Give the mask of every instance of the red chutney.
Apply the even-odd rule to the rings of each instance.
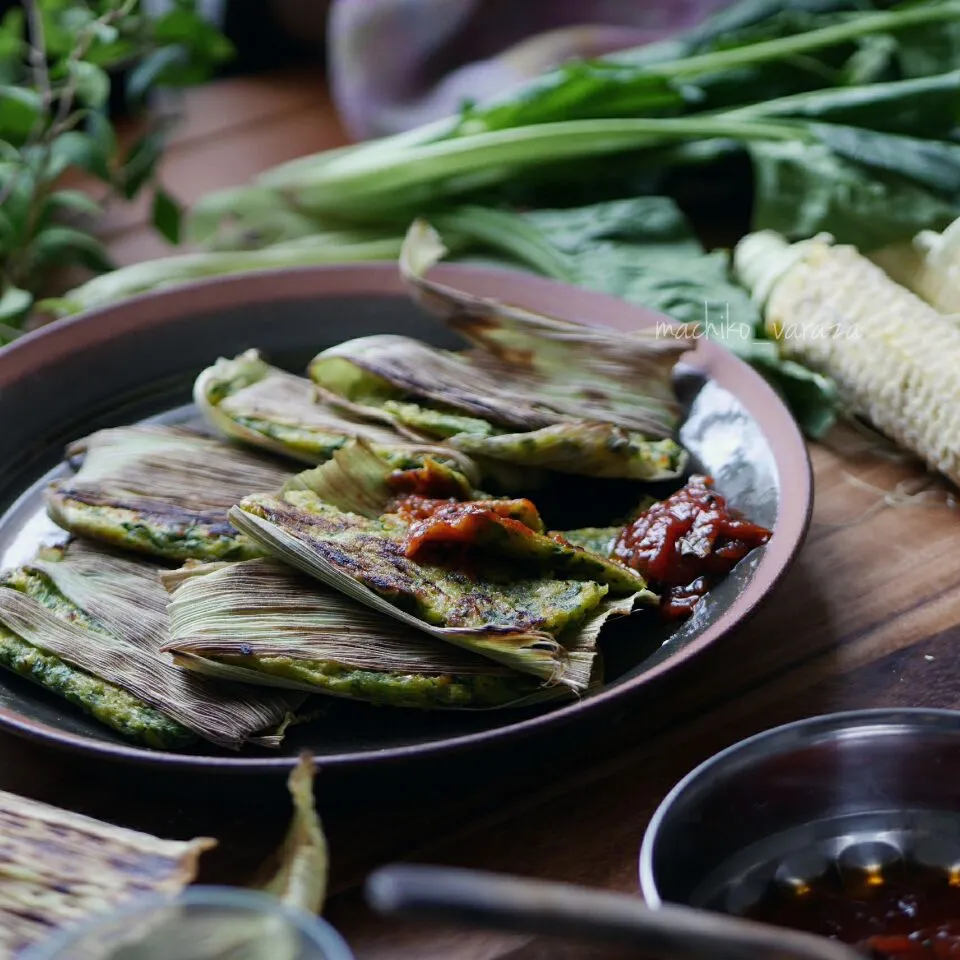
[[[428,459],[421,467],[404,470],[396,470],[388,476],[387,483],[391,490],[398,495],[413,495],[432,498],[457,498],[469,494],[469,489],[465,489],[463,480],[457,475],[443,469],[433,461]]]
[[[426,554],[436,554],[438,548],[448,548],[459,554],[475,545],[479,537],[493,526],[498,526],[516,534],[529,535],[535,532],[530,524],[539,523],[539,514],[530,500],[476,501],[461,502],[452,499],[442,500],[412,495],[398,499],[392,507],[392,511],[411,524],[404,540],[405,555],[412,559],[422,558]]]
[[[684,487],[666,499],[654,504],[621,532],[613,548],[613,557],[640,572],[662,594],[661,613],[668,619],[681,619],[690,615],[701,597],[739,561],[755,548],[767,542],[771,535],[770,531],[746,520],[727,507],[725,499],[714,491],[712,478],[703,476],[692,476]]]

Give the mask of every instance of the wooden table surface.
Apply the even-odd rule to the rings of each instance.
[[[861,452],[840,456],[820,445],[811,448],[817,498],[810,535],[794,568],[752,621],[699,658],[666,677],[602,728],[573,732],[557,743],[524,742],[509,750],[431,766],[399,768],[377,776],[321,772],[316,788],[332,849],[332,895],[327,912],[362,960],[555,960],[617,956],[578,945],[382,921],[366,912],[358,886],[372,866],[398,859],[454,864],[636,892],[637,851],[648,816],[671,785],[707,756],[747,735],[798,718],[845,709],[902,706],[956,708],[960,703],[960,669],[955,662],[960,620],[960,519],[942,488],[935,488],[917,504],[885,506],[883,492],[924,482],[921,471],[859,441]],[[282,780],[162,775],[72,756],[4,735],[0,737],[0,787],[173,838],[205,833],[222,841],[206,862],[205,880],[246,883],[284,831],[289,806]],[[224,82],[188,95],[186,122],[163,167],[163,181],[187,203],[209,189],[242,182],[267,165],[344,142],[318,74],[298,72]],[[134,207],[108,213],[103,230],[118,261],[130,262],[164,253],[164,245],[145,227],[145,210]]]

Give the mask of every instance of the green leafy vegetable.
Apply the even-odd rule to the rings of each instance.
[[[181,215],[181,208],[177,201],[163,189],[158,188],[154,195],[152,214],[152,221],[157,230],[168,240],[174,244],[179,243],[180,237]]]
[[[161,17],[150,16],[138,0],[27,0],[0,19],[0,236],[0,289],[20,291],[23,295],[8,295],[0,346],[11,337],[52,269],[77,262],[98,273],[113,266],[81,218],[99,214],[101,204],[74,191],[58,190],[59,177],[74,168],[93,175],[107,187],[108,194],[129,197],[156,186],[155,171],[169,129],[155,125],[125,156],[118,156],[115,132],[107,114],[112,72],[140,61],[133,69],[134,87],[141,96],[150,86],[191,84],[207,78],[216,64],[231,54],[230,44],[200,15],[195,0],[182,0]],[[154,220],[161,233],[175,241],[179,235],[179,211],[172,197],[157,189],[153,200]],[[176,70],[149,70],[158,58],[176,62]]]
[[[66,313],[193,277],[297,263],[394,258],[401,235],[416,217],[430,221],[457,256],[525,267],[559,280],[605,291],[692,324],[748,361],[780,390],[809,434],[822,433],[836,414],[837,402],[831,381],[780,355],[759,329],[756,305],[729,277],[726,253],[704,250],[685,220],[730,220],[730,242],[738,229],[772,229],[794,240],[825,231],[868,252],[907,240],[922,230],[942,230],[960,211],[960,0],[924,0],[894,4],[885,0],[742,0],[680,36],[590,62],[574,61],[485,103],[467,105],[459,115],[402,134],[298,159],[261,175],[254,184],[205,198],[187,220],[187,236],[211,252],[124,270],[74,291],[58,307]],[[177,66],[174,52],[142,68],[154,78]],[[8,219],[14,231],[21,216],[15,197]],[[0,218],[0,245],[8,230]]]
[[[782,143],[753,143],[749,149],[754,166],[755,186],[754,229],[771,229],[792,239],[806,238],[822,231],[830,232],[842,241],[869,251],[911,236],[922,228],[941,229],[955,217],[957,209],[955,204],[903,176],[879,171],[870,177],[864,176],[862,165],[840,156],[824,144]]]

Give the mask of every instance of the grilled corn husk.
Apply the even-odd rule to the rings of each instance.
[[[275,461],[190,430],[173,427],[142,425],[103,430],[73,444],[67,450],[68,459],[83,460],[76,476],[51,483],[47,491],[48,514],[69,532],[121,548],[172,560],[236,560],[259,556],[259,548],[229,524],[227,510],[249,493],[279,489],[292,473]]]
[[[850,409],[957,484],[960,478],[960,329],[924,301],[892,280],[881,269],[850,246],[839,246],[825,236],[790,244],[775,233],[763,232],[744,237],[735,252],[735,266],[740,279],[763,305],[767,333],[778,339],[783,354],[833,377]]]
[[[409,431],[399,431],[388,425],[371,423],[334,409],[321,401],[310,381],[271,366],[254,350],[232,359],[220,359],[198,377],[194,389],[195,402],[210,425],[227,437],[304,463],[315,464],[324,462],[351,439],[364,439],[397,469],[418,466],[426,455],[446,459],[468,474],[477,475],[468,456],[440,446]]]
[[[58,928],[79,922],[90,915],[114,909],[129,900],[152,892],[174,896],[197,877],[199,856],[216,845],[213,839],[199,838],[188,841],[166,841],[144,833],[126,829],[5,792],[0,792],[0,941],[0,960],[12,960],[28,947],[45,939]]]
[[[193,565],[163,576],[173,600],[170,604],[171,636],[164,649],[172,651],[177,663],[213,677],[296,689],[384,705],[424,709],[479,709],[526,705],[570,695],[564,686],[544,688],[535,678],[517,673],[490,660],[437,640],[414,628],[386,617],[274,559],[261,559],[232,564]]]
[[[48,550],[30,565],[5,575],[0,590],[0,664],[62,696],[123,735],[155,747],[180,748],[199,737],[233,749],[248,741],[268,746],[279,744],[284,725],[305,696],[294,692],[255,690],[247,686],[214,683],[176,666],[160,648],[169,639],[168,596],[160,581],[160,568],[146,562],[124,557],[74,542],[64,549]]]

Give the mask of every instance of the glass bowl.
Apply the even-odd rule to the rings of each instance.
[[[339,934],[324,920],[288,906],[272,896],[239,888],[199,886],[189,888],[177,896],[152,895],[135,899],[116,910],[93,916],[76,925],[64,929],[24,952],[18,960],[354,960],[351,952]]]

